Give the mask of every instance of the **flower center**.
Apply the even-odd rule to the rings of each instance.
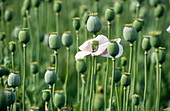
[[[95,40],[93,40],[92,43],[92,52],[96,52],[98,49],[99,45],[99,41]]]

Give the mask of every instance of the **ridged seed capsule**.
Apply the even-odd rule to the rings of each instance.
[[[116,68],[115,70],[114,77],[114,82],[117,83],[120,81],[122,75],[121,74],[120,68]]]
[[[61,40],[57,32],[54,32],[50,34],[49,39],[49,47],[54,50],[57,51],[61,46]]]
[[[152,31],[154,32],[150,32],[151,37],[150,38],[150,42],[152,47],[157,48],[160,46],[161,46],[161,33],[163,32],[159,31]]]
[[[129,86],[131,82],[131,75],[128,73],[123,73],[122,77],[121,78],[121,85],[125,87]]]
[[[84,59],[79,59],[77,60],[76,61],[76,68],[77,72],[82,73],[83,73],[87,70],[87,66]]]
[[[18,34],[19,40],[20,42],[26,44],[28,42],[29,42],[30,39],[29,30],[28,28],[22,28],[19,32],[19,36]]]
[[[63,90],[57,90],[56,92],[55,90],[54,101],[54,105],[59,108],[63,107],[65,102],[64,90],[63,92]]]
[[[147,51],[151,49],[150,40],[150,36],[145,35],[142,41],[142,48]]]
[[[105,13],[105,17],[107,21],[111,22],[115,17],[115,13],[113,8],[108,8],[110,9],[106,9]]]
[[[8,84],[9,86],[14,88],[19,86],[21,82],[19,74],[19,71],[11,71],[10,75],[8,77]]]
[[[123,1],[119,0],[120,1],[115,2],[114,6],[114,10],[116,14],[121,14],[123,11]]]
[[[12,41],[10,42],[9,43],[9,49],[11,52],[15,52],[16,48],[16,42]]]
[[[142,30],[144,24],[144,20],[142,19],[136,19],[133,23],[133,28],[134,26],[137,31],[138,32]]]
[[[127,64],[127,58],[125,57],[121,57],[121,64],[122,66],[126,66]]]
[[[4,91],[0,90],[0,109],[6,108],[7,104],[7,96]]]
[[[74,17],[73,20],[73,27],[75,30],[79,30],[80,28],[80,18],[78,17]]]
[[[108,54],[112,56],[113,57],[115,57],[119,52],[119,47],[117,42],[115,41],[117,40],[111,40],[109,44],[108,45],[108,49],[107,47]]]
[[[154,11],[156,12],[154,13],[156,18],[157,16],[158,18],[162,17],[165,11],[165,6],[162,4],[161,4],[157,5],[157,6]]]
[[[67,31],[63,33],[62,38],[62,44],[67,47],[70,47],[73,43],[73,36],[71,32],[72,31]]]
[[[31,106],[30,111],[39,111],[39,107],[32,107]]]
[[[32,74],[34,74],[38,73],[39,69],[38,64],[37,62],[32,62],[30,65],[30,69]]]
[[[48,89],[44,90],[42,90],[42,99],[47,102],[50,100],[50,90]]]
[[[46,72],[45,73],[45,77],[44,75],[45,82],[51,86],[55,83],[57,79],[57,75],[55,71],[55,67],[48,67]]]
[[[159,63],[162,64],[165,62],[166,58],[166,48],[162,47],[159,47]]]
[[[53,10],[57,13],[59,13],[61,11],[62,7],[62,2],[59,0],[58,0],[54,1],[54,3]]]
[[[4,32],[0,32],[0,41],[3,41],[6,37],[6,33]]]
[[[5,13],[5,21],[10,22],[12,20],[13,16],[13,12],[10,10],[6,10]]]

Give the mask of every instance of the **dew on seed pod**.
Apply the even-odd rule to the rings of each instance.
[[[95,94],[94,101],[94,110],[100,111],[98,110],[103,110],[104,106],[104,95],[102,94]]]
[[[16,96],[14,92],[13,93],[13,88],[8,88],[4,89],[4,91],[5,95],[6,93],[7,99],[7,106],[9,106],[15,102]]]
[[[55,0],[54,3],[54,4],[53,8],[54,12],[59,13],[61,11],[62,7],[62,2],[59,0]]]
[[[125,26],[123,30],[123,36],[125,40],[131,43],[132,43],[138,39],[138,35],[136,30],[133,26],[133,24],[127,24],[123,25]]]
[[[48,67],[45,73],[44,80],[45,78],[45,82],[51,86],[55,83],[56,83],[57,77],[57,75],[55,71],[55,67]]]
[[[84,59],[79,59],[77,60],[76,61],[76,68],[77,72],[82,73],[82,74],[87,70],[87,66]]]
[[[59,108],[63,107],[65,102],[65,100],[64,91],[62,90],[56,90],[54,96],[54,105]]]
[[[50,100],[50,90],[48,89],[44,90],[42,90],[42,99],[47,102]]]
[[[11,72],[8,77],[8,84],[9,86],[14,88],[19,86],[21,82],[19,74],[19,71],[11,71]]]
[[[61,40],[58,33],[56,32],[52,32],[49,37],[49,47],[54,50],[57,51],[61,46]]]
[[[32,74],[37,74],[39,70],[38,63],[39,62],[32,62],[30,65],[30,69]]]
[[[151,37],[150,38],[150,43],[152,47],[157,48],[160,46],[161,46],[161,33],[163,32],[159,31],[152,31],[154,32],[150,32]]]
[[[132,94],[132,101],[135,106],[138,106],[140,102],[140,96],[138,94],[134,94],[133,96]]]
[[[145,35],[142,41],[142,48],[147,51],[151,49],[150,40],[150,36]]]
[[[107,21],[111,22],[115,17],[115,13],[113,8],[109,8],[107,9],[106,9],[105,13],[105,17]]]
[[[19,36],[18,34],[19,40],[20,42],[26,44],[28,42],[29,42],[30,39],[29,30],[28,28],[22,28],[19,32]]]
[[[130,73],[125,73],[127,72],[123,73],[123,75],[121,77],[121,85],[125,87],[129,86],[131,82],[131,77]]]
[[[67,47],[70,47],[73,43],[73,36],[71,32],[72,31],[67,31],[63,33],[62,38],[62,44]]]
[[[111,40],[109,44],[108,45],[108,49],[107,47],[108,54],[112,56],[113,57],[115,57],[119,52],[119,47],[117,42],[115,41],[117,40]]]
[[[89,17],[87,21],[87,30],[90,32],[95,34],[101,30],[102,26],[101,22],[98,16],[97,17],[98,13],[92,13],[88,15],[90,16]]]
[[[80,18],[78,17],[74,17],[73,20],[73,27],[75,30],[79,30],[81,25],[80,24]]]

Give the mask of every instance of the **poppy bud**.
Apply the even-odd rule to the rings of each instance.
[[[129,86],[131,82],[131,77],[129,73],[123,73],[122,77],[121,78],[121,85],[125,87]]]
[[[161,0],[149,0],[149,2],[151,6],[155,7],[159,4]]]
[[[48,90],[42,90],[42,99],[47,102],[50,100],[50,90],[46,89]]]
[[[165,6],[161,4],[157,5],[157,6],[154,11],[155,11],[155,17],[159,17],[158,18],[162,17],[163,13],[164,15],[165,7],[164,9]]]
[[[98,111],[101,110],[103,110],[104,106],[104,96],[101,94],[95,94],[94,101],[94,109]]]
[[[100,20],[97,15],[99,14],[97,13],[90,13],[92,14],[88,14],[90,15],[87,21],[87,29],[90,33],[91,32],[95,34],[101,30],[102,26],[101,22],[100,21]]]
[[[26,28],[22,28],[19,32],[19,36],[18,34],[19,40],[20,42],[26,44],[28,41],[29,43],[30,38],[29,31],[28,30],[30,29]]]
[[[80,26],[80,18],[79,17],[75,17],[74,19],[73,17],[73,27],[75,30],[79,30]]]
[[[144,20],[142,19],[136,19],[133,23],[133,28],[134,26],[137,31],[138,32],[142,30],[144,24]]]
[[[23,5],[24,9],[29,10],[31,7],[31,0],[24,0],[24,1]]]
[[[76,66],[77,72],[82,73],[84,73],[87,69],[86,63],[85,63],[84,59],[80,59],[76,60]]]
[[[120,69],[116,68],[118,69],[115,69],[114,78],[114,82],[118,83],[120,81],[122,74],[121,76],[121,72]]]
[[[161,44],[161,33],[163,32],[159,31],[152,31],[154,32],[150,32],[151,37],[150,38],[150,42],[152,47],[158,48]]]
[[[108,49],[107,47],[108,54],[112,56],[113,57],[115,57],[119,52],[119,47],[117,42],[115,41],[117,40],[111,40],[109,44],[108,45]]]
[[[147,51],[150,50],[151,47],[150,42],[150,36],[145,35],[142,41],[142,48]]]
[[[162,64],[165,62],[166,58],[166,49],[163,47],[159,47],[159,63]]]
[[[63,33],[65,34],[62,35],[62,41],[63,45],[67,46],[65,47],[70,47],[73,43],[73,37],[71,31],[67,31]]]
[[[0,109],[2,109],[6,107],[7,105],[7,95],[3,92],[5,91],[0,90]]]
[[[12,20],[13,14],[11,10],[6,10],[5,13],[5,21],[10,22]]]
[[[123,30],[123,36],[125,40],[131,43],[132,43],[137,40],[138,36],[136,29],[134,28],[132,24],[125,24],[125,26]]]
[[[115,13],[113,8],[109,8],[111,9],[106,9],[105,13],[105,17],[110,23],[115,17]]]
[[[31,106],[30,111],[39,111],[39,107],[32,107]]]
[[[121,64],[122,66],[126,66],[127,62],[127,58],[125,57],[121,57]]]
[[[136,94],[132,95],[132,101],[135,106],[138,106],[140,102],[140,96]]]
[[[34,74],[38,73],[39,69],[38,67],[38,63],[36,62],[32,62],[30,66],[31,73]]]
[[[55,71],[55,67],[48,67],[46,73],[45,71],[45,75],[44,78],[46,83],[52,86],[56,81],[57,80],[57,76]]]
[[[70,107],[63,107],[62,106],[61,111],[72,111],[74,110]]]
[[[23,28],[21,26],[17,26],[14,28],[13,35],[17,40],[18,38],[19,31]]]
[[[59,108],[63,107],[65,102],[65,100],[64,91],[60,90],[56,90],[58,91],[55,91],[54,100],[54,105]]]
[[[58,0],[56,0],[54,3],[53,10],[57,13],[59,13],[61,11],[62,7],[62,2]]]
[[[53,32],[55,33],[50,34],[49,39],[49,47],[54,50],[57,51],[61,46],[61,40],[57,32]]]
[[[83,16],[83,20],[84,24],[87,24],[87,21],[89,17],[89,12],[85,12]]]
[[[35,7],[39,7],[39,6],[41,2],[41,0],[33,0],[31,1],[33,6]]]
[[[12,41],[10,42],[9,43],[9,49],[11,52],[15,52],[16,48],[16,42]]]
[[[0,41],[3,41],[5,39],[6,35],[6,33],[4,32],[0,32]]]
[[[116,14],[121,14],[123,11],[123,5],[122,1],[118,1],[116,2],[115,2],[114,6],[114,10]]]
[[[14,92],[13,93],[13,88],[6,88],[5,91],[4,91],[7,97],[7,106],[9,106],[15,102],[16,96]]]
[[[8,84],[9,86],[14,88],[20,85],[21,82],[20,77],[18,73],[20,72],[18,71],[11,71],[10,75],[8,77]]]

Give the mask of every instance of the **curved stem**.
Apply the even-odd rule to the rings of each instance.
[[[25,82],[26,76],[25,78],[26,74],[26,44],[23,44],[24,60],[23,64],[24,68],[22,69],[24,69],[23,73],[24,71],[23,78],[23,84],[22,91],[23,97],[22,95],[22,100],[23,106],[22,104],[23,108],[21,109],[25,110],[25,86],[26,80]]]
[[[114,88],[113,90],[114,86],[114,80],[115,66],[115,58],[113,56],[112,61],[112,75],[111,84],[110,97],[109,110],[112,111],[112,107],[113,105],[112,106],[113,98],[113,92]]]

